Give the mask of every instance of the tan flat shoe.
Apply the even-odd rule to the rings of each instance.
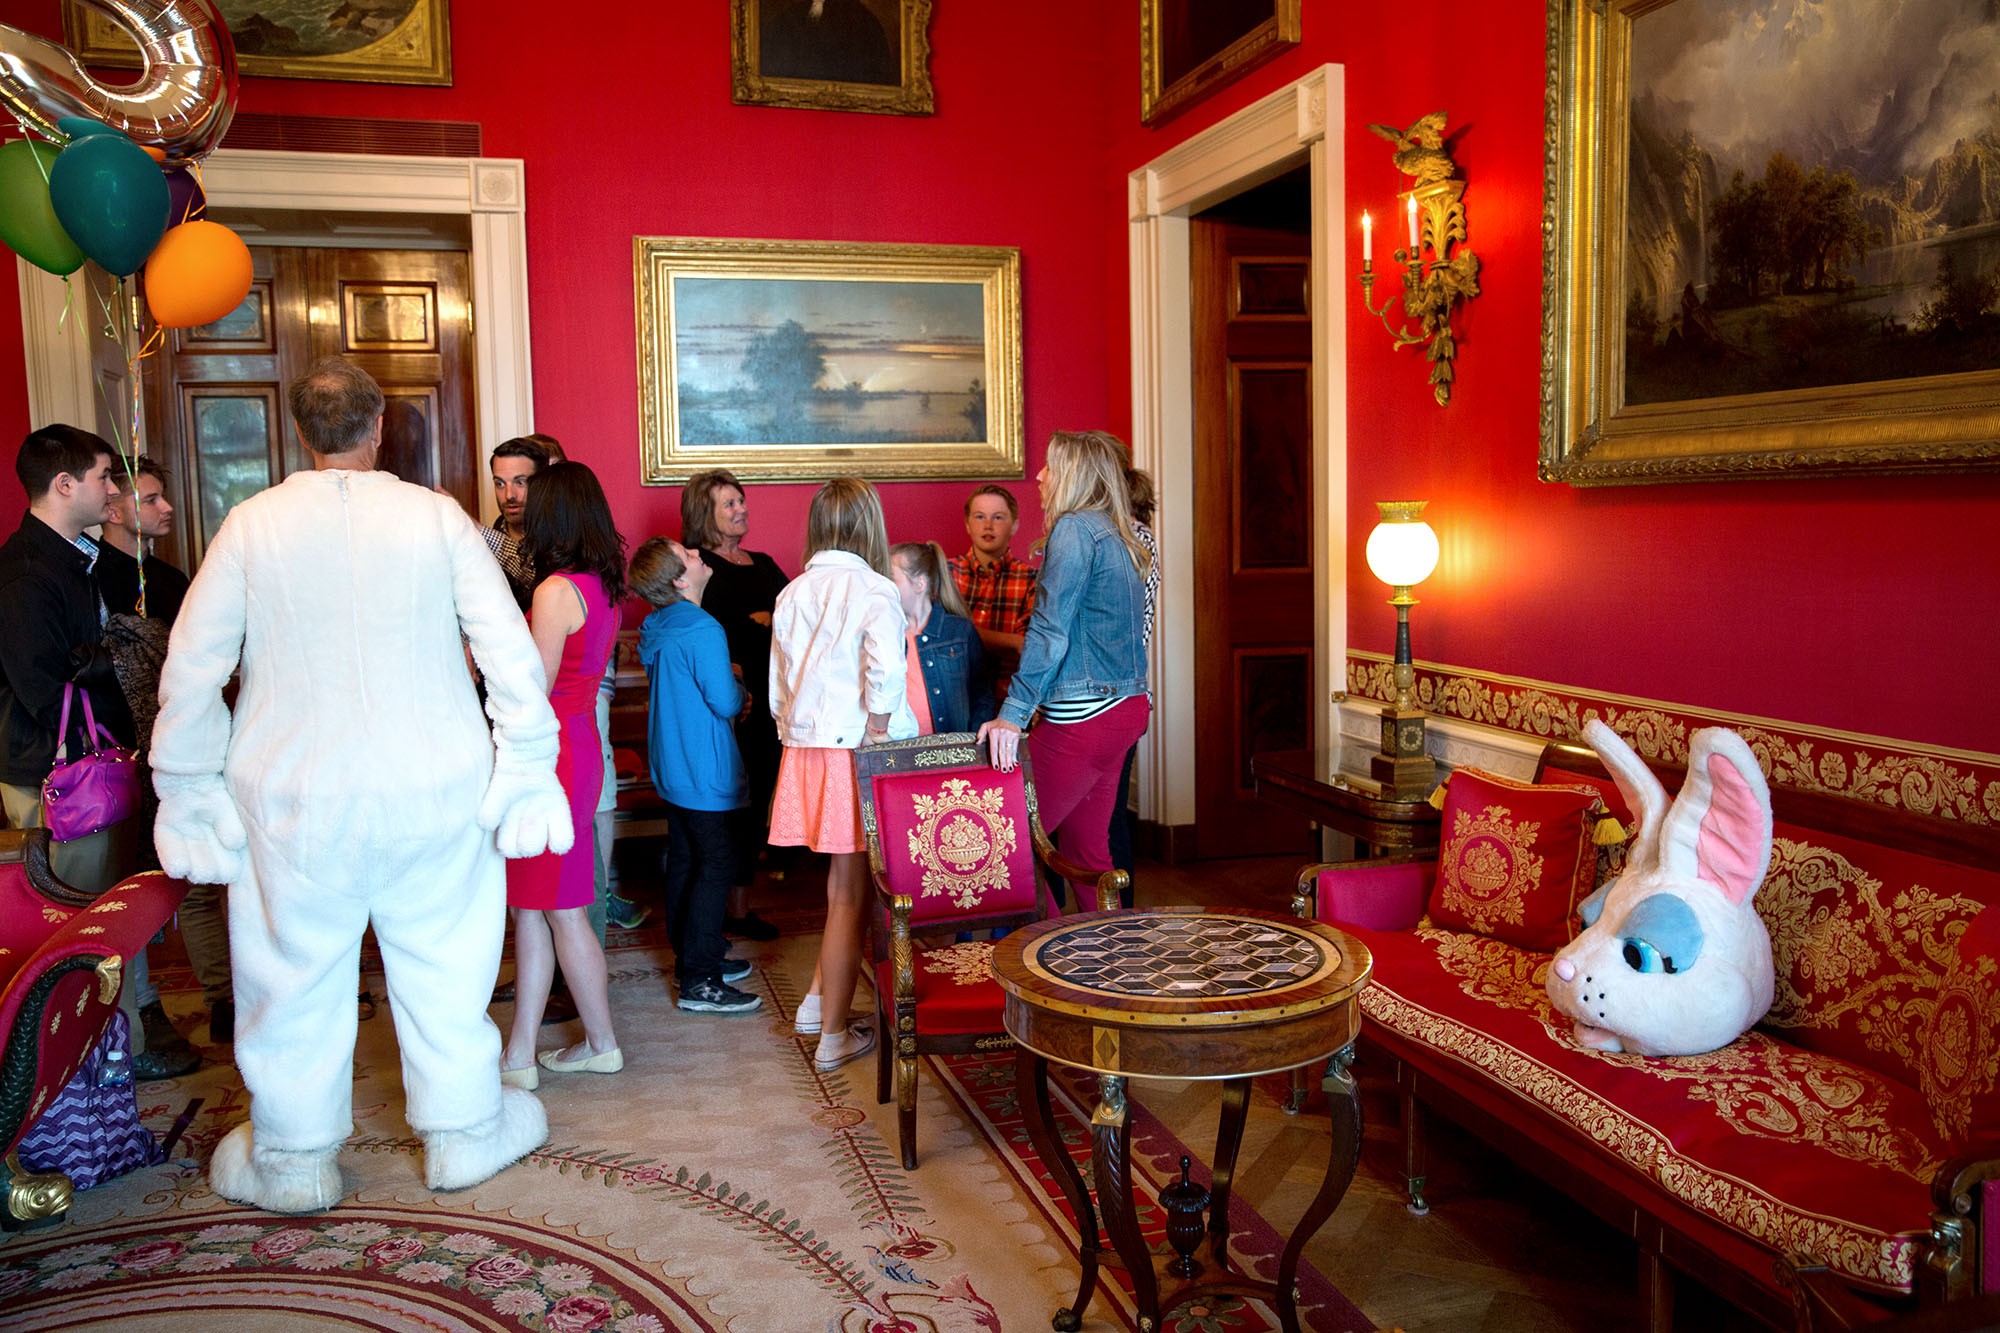
[[[539,1071],[536,1065],[531,1065],[515,1068],[501,1068],[500,1073],[500,1080],[504,1086],[533,1091],[537,1089],[539,1084]]]
[[[542,1052],[537,1059],[542,1068],[558,1073],[581,1072],[608,1074],[620,1072],[623,1067],[622,1049],[618,1048],[590,1055],[574,1060],[564,1060],[560,1051],[554,1050]]]

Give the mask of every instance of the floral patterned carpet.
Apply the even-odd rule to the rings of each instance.
[[[675,1010],[658,934],[613,932],[612,997],[628,1065],[619,1076],[545,1075],[541,1089],[553,1141],[522,1163],[470,1191],[440,1196],[423,1187],[418,1143],[405,1125],[390,1007],[362,1026],[355,1071],[355,1133],[340,1156],[347,1194],[327,1215],[287,1219],[236,1206],[208,1192],[204,1168],[215,1143],[248,1109],[233,1067],[213,1060],[189,1077],[139,1086],[145,1122],[172,1142],[168,1160],[78,1195],[66,1225],[0,1239],[0,1326],[10,1330],[455,1330],[645,1333],[668,1329],[768,1333],[960,1333],[1044,1329],[1077,1286],[1076,1232],[1065,1203],[1026,1141],[1008,1053],[926,1062],[919,1102],[919,1170],[904,1172],[895,1145],[894,1108],[875,1105],[872,1056],[827,1076],[813,1071],[810,1043],[792,1036],[788,1018],[812,966],[815,937],[795,933],[770,946],[737,945],[758,967],[742,985],[764,995],[767,1008],[752,1016],[694,1015]],[[1146,1224],[1161,1254],[1163,1215],[1151,1199],[1186,1149],[1141,1110],[1133,1134]],[[1173,1333],[1259,1333],[1278,1324],[1263,1304],[1221,1298],[1168,1313]],[[1369,1321],[1310,1269],[1301,1271],[1301,1323],[1311,1330],[1369,1329]],[[1253,1272],[1274,1273],[1281,1241],[1263,1220],[1239,1206],[1233,1216],[1238,1263]],[[1087,1330],[1136,1330],[1131,1300],[1112,1269],[1085,1316]],[[201,1038],[200,999],[183,971],[159,971],[170,1011]],[[1071,1149],[1087,1155],[1082,1082],[1058,1086]],[[542,1044],[557,1046],[570,1030],[549,1026]]]

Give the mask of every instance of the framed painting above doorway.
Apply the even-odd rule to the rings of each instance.
[[[2000,129],[1991,98],[2000,81],[2000,21],[1986,5],[1932,5],[1886,46],[1876,29],[1817,15],[1785,27],[1781,50],[1763,7],[1719,0],[1552,0],[1549,10],[1541,478],[1580,485],[2000,468],[2000,201],[1958,183],[2000,176]]]
[[[1301,0],[1141,0],[1142,122],[1151,126],[1165,119],[1301,42]]]
[[[731,0],[732,97],[737,104],[906,115],[932,115],[936,109],[931,75],[929,33],[933,0]]]
[[[747,481],[816,480],[852,473],[875,479],[987,479],[1023,477],[1019,252],[1015,248],[639,237],[635,249],[643,482],[676,485],[698,470],[725,466]]]
[[[452,84],[449,0],[350,0],[338,4],[301,0],[216,0],[236,44],[239,72],[248,76],[423,85]],[[118,68],[141,68],[136,45],[113,19],[74,0],[63,0],[65,41],[87,64]]]

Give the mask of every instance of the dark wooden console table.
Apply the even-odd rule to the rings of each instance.
[[[1310,750],[1259,753],[1252,758],[1251,767],[1256,794],[1357,840],[1359,855],[1435,848],[1439,842],[1440,813],[1428,804],[1428,792],[1418,796],[1385,795],[1380,784],[1368,776],[1369,757],[1375,752],[1372,746],[1352,742]]]
[[[1017,1087],[1032,1143],[1071,1201],[1080,1233],[1081,1283],[1076,1299],[1051,1321],[1057,1330],[1077,1330],[1095,1288],[1101,1247],[1090,1193],[1054,1127],[1048,1084],[1049,1060],[1096,1073],[1100,1099],[1091,1119],[1095,1192],[1116,1254],[1131,1275],[1142,1330],[1158,1330],[1162,1311],[1210,1290],[1246,1293],[1273,1301],[1285,1333],[1298,1333],[1296,1273],[1304,1245],[1330,1217],[1354,1175],[1360,1143],[1360,1108],[1349,1066],[1361,1017],[1357,998],[1373,967],[1367,947],[1332,926],[1268,912],[1185,907],[1069,915],[1027,926],[996,943],[992,966],[1006,997],[1004,1025],[1017,1045]],[[1274,1284],[1235,1271],[1228,1255],[1230,1188],[1247,1116],[1251,1077],[1323,1062],[1333,1133],[1328,1168],[1318,1191],[1286,1242]],[[1153,1257],[1137,1225],[1129,1160],[1128,1078],[1222,1080],[1224,1087],[1205,1233],[1215,1276],[1201,1277],[1199,1231],[1176,1244],[1188,1280],[1162,1305]]]

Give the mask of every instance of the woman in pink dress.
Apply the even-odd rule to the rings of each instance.
[[[604,774],[595,714],[597,691],[616,639],[625,555],[601,486],[587,465],[554,463],[531,479],[524,515],[524,552],[539,577],[529,614],[530,628],[550,682],[550,699],[561,728],[557,770],[572,811],[576,838],[569,852],[507,862],[507,884],[515,931],[516,1007],[501,1062],[503,1083],[533,1090],[539,1083],[538,1071],[616,1073],[624,1064],[609,1012],[605,958],[586,915],[596,893],[592,824]],[[584,1025],[585,1041],[536,1056],[536,1040],[558,958]]]

